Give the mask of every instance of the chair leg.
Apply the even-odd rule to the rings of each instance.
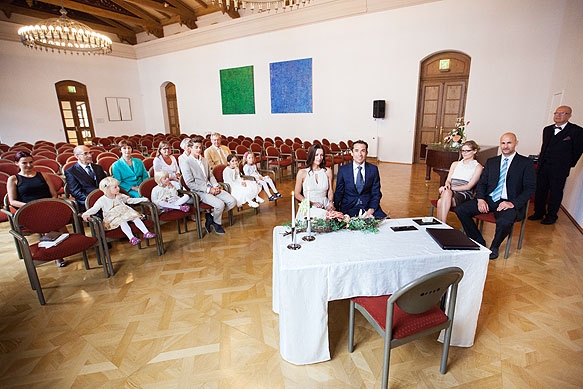
[[[445,333],[443,345],[442,355],[440,367],[440,372],[441,374],[445,374],[447,370],[447,366],[449,349],[451,337],[452,327],[454,325],[451,325],[446,329]]]
[[[354,331],[355,309],[355,304],[351,299],[350,304],[349,318],[348,341],[348,350],[351,354],[352,353],[354,349]]]
[[[525,224],[526,218],[526,216],[522,221],[519,238],[518,245],[517,249],[520,250],[522,247],[523,239],[526,223]]]
[[[514,225],[513,225],[508,236],[506,245],[504,259],[507,259],[509,255],[510,248],[512,240],[513,230]]]
[[[382,389],[387,389],[388,387],[389,372],[390,366],[390,362],[391,346],[389,337],[386,332],[383,334],[384,342],[383,365],[382,385]]]

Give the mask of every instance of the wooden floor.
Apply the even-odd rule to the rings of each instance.
[[[351,355],[347,351],[348,304],[345,300],[329,303],[332,361],[306,366],[294,366],[280,359],[278,344],[278,316],[271,311],[272,281],[271,228],[289,220],[291,179],[277,185],[285,197],[276,205],[266,202],[256,216],[250,208],[235,214],[235,223],[223,237],[213,233],[198,241],[194,231],[178,236],[172,224],[162,226],[167,253],[159,258],[153,247],[139,250],[125,242],[115,242],[112,254],[117,275],[106,280],[100,267],[85,271],[79,258],[70,258],[71,264],[63,269],[49,263],[38,268],[48,305],[41,306],[29,285],[23,263],[17,259],[7,223],[0,224],[0,388],[25,387],[54,388],[83,387],[146,388],[379,388],[383,342],[357,313],[356,350]],[[490,262],[475,344],[472,348],[451,347],[448,374],[439,375],[440,345],[433,336],[398,348],[392,353],[390,383],[393,388],[436,388],[455,387],[482,388],[583,388],[583,240],[581,234],[562,211],[556,225],[548,226],[528,221],[523,249],[517,252],[515,239],[509,258]],[[393,217],[428,216],[430,199],[436,197],[438,180],[424,181],[424,165],[380,164],[384,209]],[[485,240],[491,241],[493,226],[486,226]],[[451,213],[450,224],[459,228],[457,218]]]

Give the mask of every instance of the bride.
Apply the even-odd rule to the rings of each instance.
[[[304,198],[308,198],[311,206],[310,216],[315,217],[324,218],[327,211],[331,211],[335,209],[333,203],[332,174],[332,170],[326,167],[323,147],[318,144],[314,144],[309,149],[306,163],[308,167],[299,171],[296,178],[294,193],[296,199],[301,202]],[[298,211],[298,218],[301,219],[307,216]]]

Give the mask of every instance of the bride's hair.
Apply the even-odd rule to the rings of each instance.
[[[314,144],[308,149],[308,153],[306,163],[310,171],[312,168],[312,166],[314,162],[317,150],[320,149],[324,152],[324,151],[323,147],[319,144]],[[324,157],[321,162],[319,166],[321,168],[325,168],[326,164],[325,155],[323,155]]]

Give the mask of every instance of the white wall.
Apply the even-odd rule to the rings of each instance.
[[[583,16],[583,2],[576,0],[490,0],[443,0],[422,5],[344,18],[216,43],[134,61],[110,57],[84,58],[32,52],[10,42],[0,42],[2,69],[19,69],[1,76],[0,136],[4,142],[39,139],[60,140],[61,122],[55,105],[54,82],[64,79],[72,79],[88,85],[97,135],[165,131],[161,85],[171,80],[176,86],[182,132],[190,133],[217,130],[226,134],[248,134],[294,136],[309,139],[326,137],[331,140],[379,137],[378,157],[384,161],[410,163],[412,158],[420,60],[435,52],[452,49],[463,52],[472,57],[466,114],[468,136],[483,145],[497,144],[501,132],[513,130],[519,137],[519,152],[526,155],[539,153],[542,126],[548,124],[551,94],[559,90],[564,92],[564,101],[575,108],[574,120],[583,116],[581,93],[581,24]],[[313,114],[270,114],[269,62],[313,58]],[[221,115],[219,69],[254,65],[256,115]],[[108,122],[104,99],[108,96],[131,97],[134,114],[133,122]],[[570,213],[580,215],[581,190],[573,186],[570,178],[566,199]],[[372,119],[372,100],[383,99],[388,103],[386,120]],[[36,103],[34,111],[22,114],[17,107],[30,107],[31,100]],[[184,35],[189,40],[197,34],[196,30]],[[151,49],[152,41],[136,47]],[[200,28],[201,35],[207,28],[220,29],[219,25]],[[167,38],[174,45],[180,35]],[[237,28],[239,21],[233,21],[230,31]],[[38,91],[25,86],[39,84]],[[583,226],[583,216],[577,216],[578,223]],[[581,177],[580,168],[572,176]]]
[[[130,134],[144,131],[145,126],[137,64],[135,60],[125,59],[109,56],[81,56],[42,52],[24,48],[21,43],[0,40],[0,111],[0,140],[10,145],[18,141],[33,142],[40,139],[56,142],[66,140],[61,119],[55,87],[55,83],[64,80],[72,80],[85,84],[88,92],[96,136]],[[133,120],[110,122],[108,118],[105,97],[130,97]]]

